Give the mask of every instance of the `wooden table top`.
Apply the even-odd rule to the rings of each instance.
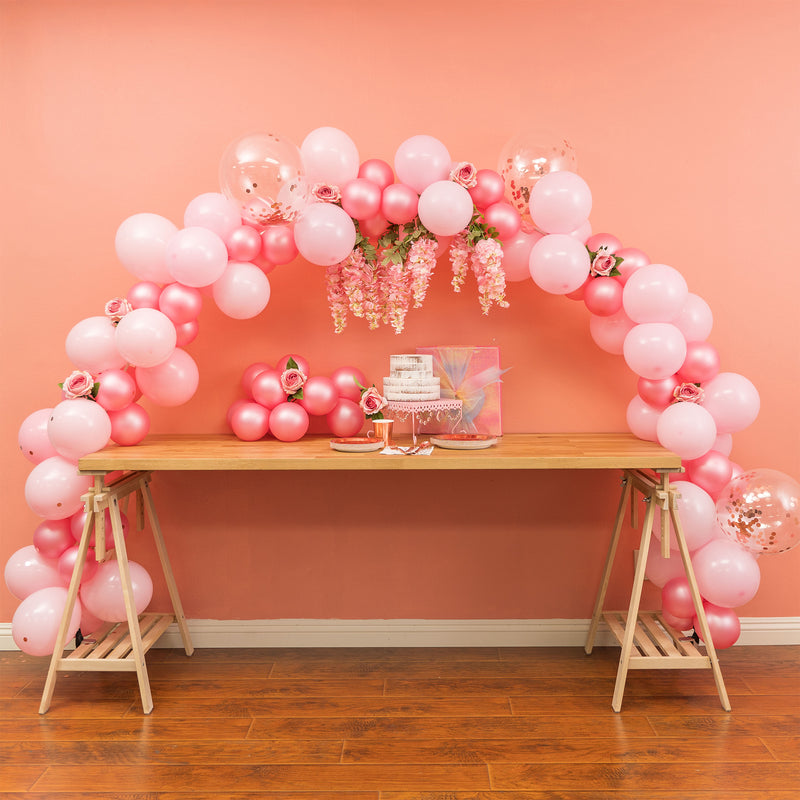
[[[297,442],[285,443],[272,439],[246,443],[229,434],[166,434],[149,436],[139,445],[124,447],[113,445],[79,459],[79,471],[84,474],[99,474],[119,470],[141,471],[172,470],[179,471],[280,470],[414,470],[553,469],[648,469],[660,471],[677,471],[682,467],[679,456],[652,442],[641,440],[628,433],[548,433],[544,434],[506,434],[492,447],[479,450],[450,450],[436,447],[431,455],[383,455],[380,451],[368,453],[342,453],[331,449],[328,435],[307,436]]]

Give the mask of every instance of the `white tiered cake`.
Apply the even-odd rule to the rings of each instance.
[[[383,384],[384,395],[387,400],[409,402],[436,400],[440,399],[440,379],[433,376],[433,364],[432,355],[426,354],[399,354],[390,356],[390,376],[384,377]]]

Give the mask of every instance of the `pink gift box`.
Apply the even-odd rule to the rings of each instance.
[[[478,433],[502,436],[501,407],[501,376],[506,370],[500,368],[500,353],[498,347],[465,346],[438,346],[434,347],[417,347],[416,353],[433,355],[433,374],[441,380],[441,398],[446,399],[461,399],[463,404],[461,420],[452,429],[457,432]],[[423,432],[431,433],[442,432],[440,424],[432,422],[422,426]]]

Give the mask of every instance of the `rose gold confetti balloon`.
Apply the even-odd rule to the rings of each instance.
[[[770,469],[756,469],[744,472],[733,479],[722,491],[716,505],[718,522],[726,535],[753,553],[780,553],[788,551],[800,544],[800,483],[784,473]]]

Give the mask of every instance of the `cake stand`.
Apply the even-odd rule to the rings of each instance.
[[[458,399],[439,399],[424,401],[388,401],[387,405],[385,410],[390,412],[402,421],[410,416],[411,422],[413,444],[417,445],[417,426],[418,418],[424,425],[435,419],[439,421],[450,420],[450,429],[454,428],[460,421],[462,416],[462,401]]]

